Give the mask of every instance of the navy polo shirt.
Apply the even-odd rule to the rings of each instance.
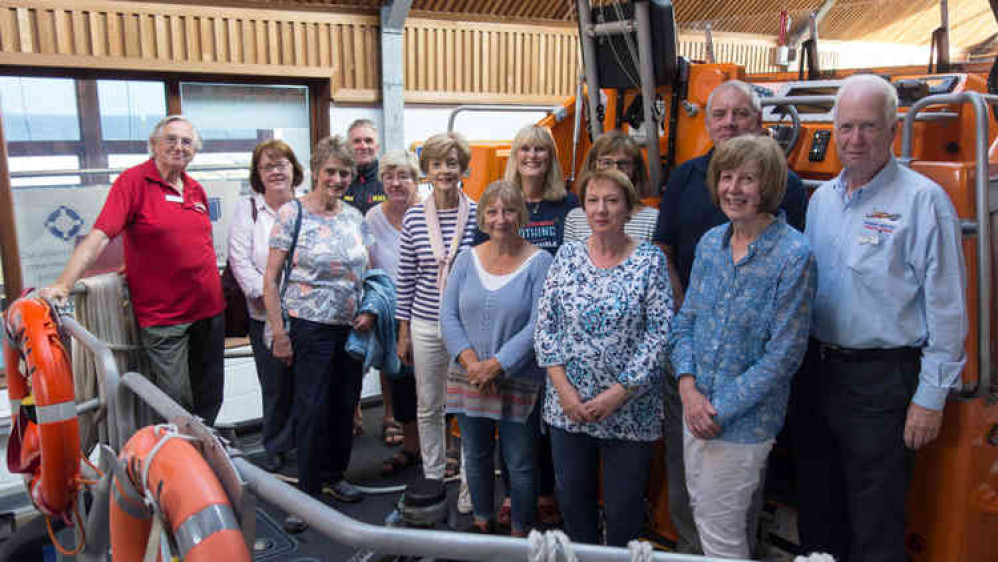
[[[712,202],[707,185],[707,173],[713,149],[706,154],[687,161],[674,170],[661,198],[654,242],[670,246],[675,252],[675,264],[684,290],[688,285],[697,245],[704,234],[713,227],[729,222],[725,214]],[[799,231],[803,232],[806,213],[807,195],[801,179],[792,171],[788,171],[787,189],[781,207],[785,214],[787,223]]]

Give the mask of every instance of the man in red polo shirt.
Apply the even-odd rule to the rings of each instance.
[[[122,173],[114,183],[94,227],[78,246],[57,281],[39,294],[64,303],[71,288],[115,236],[122,234],[127,280],[143,343],[151,360],[153,382],[185,408],[213,424],[222,402],[224,378],[224,303],[212,240],[212,230],[205,190],[184,171],[201,146],[201,139],[192,124],[182,116],[172,115],[159,122],[148,139],[151,159]]]

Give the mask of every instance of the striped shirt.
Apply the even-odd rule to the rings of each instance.
[[[641,205],[624,227],[625,233],[639,241],[651,241],[655,231],[659,213],[657,209]],[[586,216],[582,207],[578,207],[569,211],[564,224],[564,242],[586,240],[592,233]]]
[[[405,322],[415,318],[437,323],[441,306],[440,295],[436,287],[437,267],[430,244],[424,205],[420,204],[409,209],[403,218],[402,231],[400,242],[397,287],[397,303],[396,318]],[[441,230],[444,248],[449,249],[457,222],[458,208],[437,211]],[[469,201],[470,206],[467,220],[459,250],[471,247],[477,228],[476,217],[476,203]]]

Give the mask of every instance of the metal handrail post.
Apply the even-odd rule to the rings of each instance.
[[[912,161],[913,141],[913,127],[918,112],[931,105],[949,105],[970,103],[975,113],[975,186],[977,251],[978,325],[978,375],[975,381],[962,383],[960,398],[965,399],[979,398],[990,392],[994,375],[991,370],[991,316],[993,312],[991,303],[992,291],[991,238],[988,147],[989,129],[988,104],[998,104],[998,96],[981,94],[977,92],[962,92],[954,94],[944,94],[925,97],[913,104],[905,116],[902,132],[902,148],[900,161],[909,168]]]
[[[118,368],[113,354],[107,344],[97,338],[69,315],[61,315],[60,322],[62,327],[85,348],[94,354],[97,371],[97,375],[100,405],[105,409],[104,420],[110,444],[116,451],[121,448],[123,435],[130,435],[121,424],[121,418],[118,404],[120,377]]]
[[[235,458],[234,462],[242,477],[255,494],[274,505],[301,518],[315,530],[336,542],[385,554],[438,557],[459,555],[462,560],[491,561],[526,560],[531,552],[528,540],[517,538],[398,527],[382,527],[357,521],[278,479],[243,458]],[[579,562],[628,562],[633,559],[628,549],[576,543],[571,544]],[[652,559],[658,562],[719,562],[719,559],[673,553],[655,552]]]

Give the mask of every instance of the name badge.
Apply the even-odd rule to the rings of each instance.
[[[167,194],[164,199],[168,202],[183,203],[183,197],[180,195],[173,195]]]

